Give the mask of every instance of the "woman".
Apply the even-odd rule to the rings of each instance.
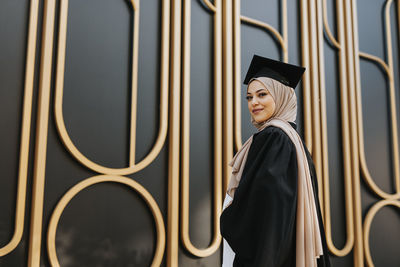
[[[255,55],[250,66],[244,83],[248,84],[247,95],[248,106],[253,123],[259,130],[249,138],[231,161],[232,173],[224,205],[224,210],[220,218],[221,233],[224,238],[224,251],[223,266],[246,267],[299,267],[330,266],[318,198],[315,170],[310,154],[296,131],[297,100],[294,90],[305,69],[300,67],[261,57]]]

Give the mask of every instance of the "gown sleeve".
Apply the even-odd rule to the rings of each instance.
[[[225,209],[220,218],[221,226],[221,233],[236,254],[233,266],[253,266],[262,267],[295,266],[295,251],[297,187],[297,162],[295,146],[288,137],[281,129],[274,127],[268,127],[254,136],[242,176],[233,201],[229,207]]]

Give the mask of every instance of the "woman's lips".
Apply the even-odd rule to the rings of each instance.
[[[253,114],[256,114],[262,111],[264,109],[260,108],[262,109],[254,109],[252,110]]]

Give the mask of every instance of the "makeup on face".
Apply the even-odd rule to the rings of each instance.
[[[268,120],[273,114],[275,110],[275,102],[272,96],[262,83],[256,80],[253,80],[248,87],[246,98],[248,102],[248,108],[250,113],[254,120],[258,123]]]

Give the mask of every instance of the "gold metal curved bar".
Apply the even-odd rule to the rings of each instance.
[[[349,102],[349,112],[350,126],[352,175],[353,196],[354,226],[354,237],[355,241],[353,250],[354,266],[364,266],[363,244],[362,237],[362,210],[360,182],[359,150],[358,136],[360,133],[360,129],[356,127],[357,123],[357,109],[356,109],[358,98],[356,90],[360,85],[358,47],[358,39],[357,12],[356,1],[343,1],[345,18],[344,23],[346,29],[345,42],[347,69],[348,92]]]
[[[326,239],[329,250],[335,255],[341,257],[345,256],[350,253],[354,245],[354,226],[352,200],[351,168],[350,155],[350,142],[349,131],[348,108],[348,104],[346,78],[346,62],[344,49],[341,49],[344,38],[343,7],[341,1],[337,1],[337,16],[339,43],[338,41],[340,81],[340,92],[341,104],[342,140],[344,168],[345,209],[346,211],[346,231],[347,235],[346,242],[343,248],[339,249],[333,244],[332,233],[330,201],[330,193],[328,161],[327,127],[326,119],[322,120],[322,134],[323,156],[324,180],[323,184],[324,188],[324,202],[325,206],[324,210],[325,218],[325,225]],[[326,100],[325,91],[321,89],[321,102],[323,114],[322,113],[323,118],[326,118]]]
[[[234,61],[234,93],[234,138],[236,151],[240,149],[242,145],[241,118],[241,88],[242,90],[241,83],[241,61],[240,57],[241,51],[241,44],[240,27],[241,23],[240,18],[240,0],[234,0],[233,5],[233,35],[234,41],[233,39]]]
[[[388,65],[380,58],[376,56],[363,52],[360,51],[359,54],[360,57],[373,61],[379,64],[385,71],[389,78],[389,79],[393,78],[391,76],[391,73]]]
[[[213,5],[215,4],[213,4],[208,0],[203,0],[204,4],[213,12],[216,13],[217,11],[217,10],[216,6]]]
[[[261,21],[254,19],[248,17],[240,14],[240,1],[236,0],[234,2],[233,12],[234,16],[233,20],[234,38],[233,40],[234,44],[234,58],[235,62],[234,67],[234,141],[236,150],[239,150],[243,143],[242,139],[241,128],[241,85],[240,76],[241,72],[240,63],[240,21],[262,28],[270,32],[274,36],[276,37],[282,49],[283,59],[284,62],[288,62],[288,29],[287,6],[287,0],[282,0],[282,8],[281,12],[282,16],[282,25],[283,31],[282,35],[274,28],[270,25]]]
[[[367,262],[367,266],[371,267],[375,266],[374,265],[371,254],[369,243],[369,237],[371,224],[374,217],[379,210],[384,207],[390,205],[400,208],[400,202],[397,200],[383,200],[379,201],[371,207],[366,216],[364,222],[364,228],[363,226],[364,232],[364,249],[365,257]]]
[[[388,65],[381,59],[375,56],[360,52],[359,55],[370,60],[377,62],[383,67],[388,75],[390,87],[390,98],[391,118],[391,122],[393,154],[393,160],[396,189],[396,193],[392,194],[385,192],[376,185],[370,173],[366,162],[365,153],[365,148],[363,132],[362,103],[361,102],[361,88],[357,88],[358,94],[357,111],[358,109],[358,126],[361,133],[358,135],[359,143],[360,164],[363,178],[374,193],[383,198],[388,199],[398,199],[400,196],[400,184],[399,161],[398,140],[397,121],[395,97],[395,88],[393,76],[393,66],[392,45],[391,36],[390,13],[390,6],[393,2],[392,0],[388,0],[385,5],[386,37],[388,56]]]
[[[283,55],[283,61],[287,63],[288,63],[288,27],[287,8],[287,0],[282,0],[282,14],[281,19],[282,27],[283,31],[282,36],[284,43]]]
[[[16,206],[14,228],[14,232],[12,238],[7,244],[0,248],[0,257],[6,255],[15,249],[21,240],[23,234],[25,213],[27,178],[28,168],[29,148],[31,127],[32,101],[34,77],[37,34],[38,12],[39,0],[30,1],[30,10],[27,46],[26,65],[25,74],[24,93],[22,117],[22,121],[20,145],[20,153],[18,175],[18,185],[16,201]]]
[[[52,69],[53,56],[54,34],[54,27],[56,0],[44,0],[42,39],[41,45],[40,74],[39,81],[38,104],[36,130],[36,136],[33,173],[31,211],[29,247],[28,252],[28,267],[39,267],[40,263],[42,239],[44,196],[47,150],[47,143],[49,119]]]
[[[305,142],[308,149],[312,154],[312,128],[311,105],[311,94],[310,75],[309,50],[309,42],[308,19],[308,1],[302,0],[300,8],[301,8],[301,32],[302,40],[301,38],[302,46],[301,44],[302,58],[302,65],[309,71],[306,71],[302,80],[303,90],[303,94],[304,124],[304,128]]]
[[[129,162],[129,166],[133,166],[135,163],[136,141],[136,123],[137,115],[136,117],[137,107],[137,92],[138,70],[138,62],[139,54],[138,56],[139,48],[139,28],[140,6],[139,8],[140,0],[130,0],[130,1],[135,12],[134,21],[134,32],[132,52],[133,54],[132,66],[131,95],[131,110],[130,133],[130,139]]]
[[[163,30],[170,30],[170,38],[171,40],[169,53],[171,54],[169,65],[171,66],[169,74],[170,80],[169,131],[168,136],[168,199],[167,222],[167,244],[166,267],[176,267],[179,263],[179,209],[180,187],[180,121],[181,99],[181,73],[182,69],[181,46],[181,40],[182,36],[181,32],[182,18],[181,20],[182,8],[182,0],[174,0],[172,1],[163,1],[163,5],[165,4],[168,8],[171,3],[171,11],[165,14],[170,17],[171,25],[163,25]],[[186,4],[188,1],[184,1]]]
[[[135,181],[129,178],[120,176],[98,175],[84,180],[72,187],[61,199],[56,206],[50,219],[47,238],[47,243],[48,257],[52,267],[60,267],[56,252],[56,232],[59,220],[65,208],[76,195],[83,190],[93,185],[108,182],[117,183],[125,185],[129,187],[135,191],[143,198],[150,209],[154,218],[155,222],[157,237],[157,242],[153,260],[152,259],[151,267],[157,267],[161,264],[163,257],[165,246],[165,228],[162,214],[156,202],[148,191],[141,185]]]
[[[322,187],[322,162],[321,139],[320,127],[321,120],[320,115],[321,115],[319,102],[320,102],[319,90],[320,82],[319,56],[318,51],[319,53],[317,16],[316,5],[316,1],[309,1],[309,29],[310,37],[309,35],[310,49],[311,54],[310,57],[311,99],[312,122],[313,144],[313,154],[312,154],[315,166],[319,188],[319,198],[321,205],[321,210],[322,214],[324,205],[323,202]]]
[[[81,163],[87,167],[99,173],[118,175],[127,175],[138,171],[146,167],[156,158],[162,148],[166,138],[168,123],[168,88],[169,34],[162,34],[161,59],[161,70],[160,93],[160,109],[159,132],[155,143],[151,151],[143,160],[138,163],[125,168],[109,168],[96,163],[89,159],[79,151],[72,141],[66,129],[62,108],[63,102],[64,77],[65,59],[66,36],[67,28],[66,30],[68,11],[68,0],[63,0],[61,5],[60,14],[60,25],[58,45],[55,98],[55,118],[56,124],[60,137],[70,153]],[[165,3],[163,2],[162,28],[165,29],[165,25],[169,25],[169,17],[166,13],[167,8],[164,7]],[[136,102],[136,87],[132,88],[132,100]],[[135,18],[135,29],[138,29],[139,20]],[[135,31],[135,38],[134,43],[137,43],[138,35],[138,31]],[[138,7],[138,1],[133,1],[134,7]],[[133,132],[137,129],[131,129],[131,137]],[[132,114],[136,114],[136,111],[132,111]],[[135,109],[136,105],[130,108]],[[132,83],[136,83],[135,78]],[[136,116],[130,119],[136,119]],[[131,150],[131,159],[133,154]],[[130,145],[134,144],[133,140]]]
[[[232,32],[233,28],[232,9],[232,1],[222,1],[223,5],[222,9],[223,13],[220,17],[222,18],[222,26],[221,30],[223,34],[223,41],[219,39],[223,45],[223,49],[221,49],[221,56],[223,60],[223,65],[226,66],[223,70],[222,75],[222,81],[221,85],[223,85],[222,94],[222,108],[221,108],[223,116],[222,125],[222,146],[223,150],[222,159],[222,163],[224,167],[222,172],[223,176],[223,192],[226,192],[231,174],[232,170],[229,163],[233,157],[234,144],[233,135],[233,61],[233,36]],[[214,107],[218,107],[218,103],[216,103]],[[218,38],[216,35],[215,40]]]
[[[285,59],[285,53],[287,53],[287,49],[286,42],[280,33],[274,28],[268,24],[252,18],[246,17],[248,16],[241,15],[241,20],[245,22],[259,27],[264,29],[268,31],[274,36],[276,37],[279,42],[281,46],[283,51],[284,57]]]
[[[222,56],[221,41],[221,0],[216,0],[216,12],[214,18],[214,48],[215,52],[214,63],[214,155],[214,198],[213,209],[213,238],[210,245],[206,248],[200,249],[194,246],[190,239],[189,230],[189,176],[190,151],[189,147],[190,141],[190,23],[190,1],[184,2],[184,26],[183,45],[184,49],[183,54],[183,60],[184,64],[182,70],[183,74],[182,113],[182,144],[181,157],[182,161],[181,170],[181,180],[182,184],[181,193],[181,238],[185,249],[193,255],[199,257],[206,257],[212,255],[219,247],[222,240],[219,230],[219,217],[221,213],[222,205],[222,123],[222,101],[221,60]]]
[[[322,1],[323,7],[323,22],[325,31],[328,37],[328,38],[337,49],[340,49],[341,47],[341,46],[337,40],[336,40],[331,31],[330,28],[327,18],[327,13],[326,0],[324,0]],[[337,3],[341,1],[339,0],[338,0]],[[342,10],[338,11],[336,12],[342,12],[340,11]]]

